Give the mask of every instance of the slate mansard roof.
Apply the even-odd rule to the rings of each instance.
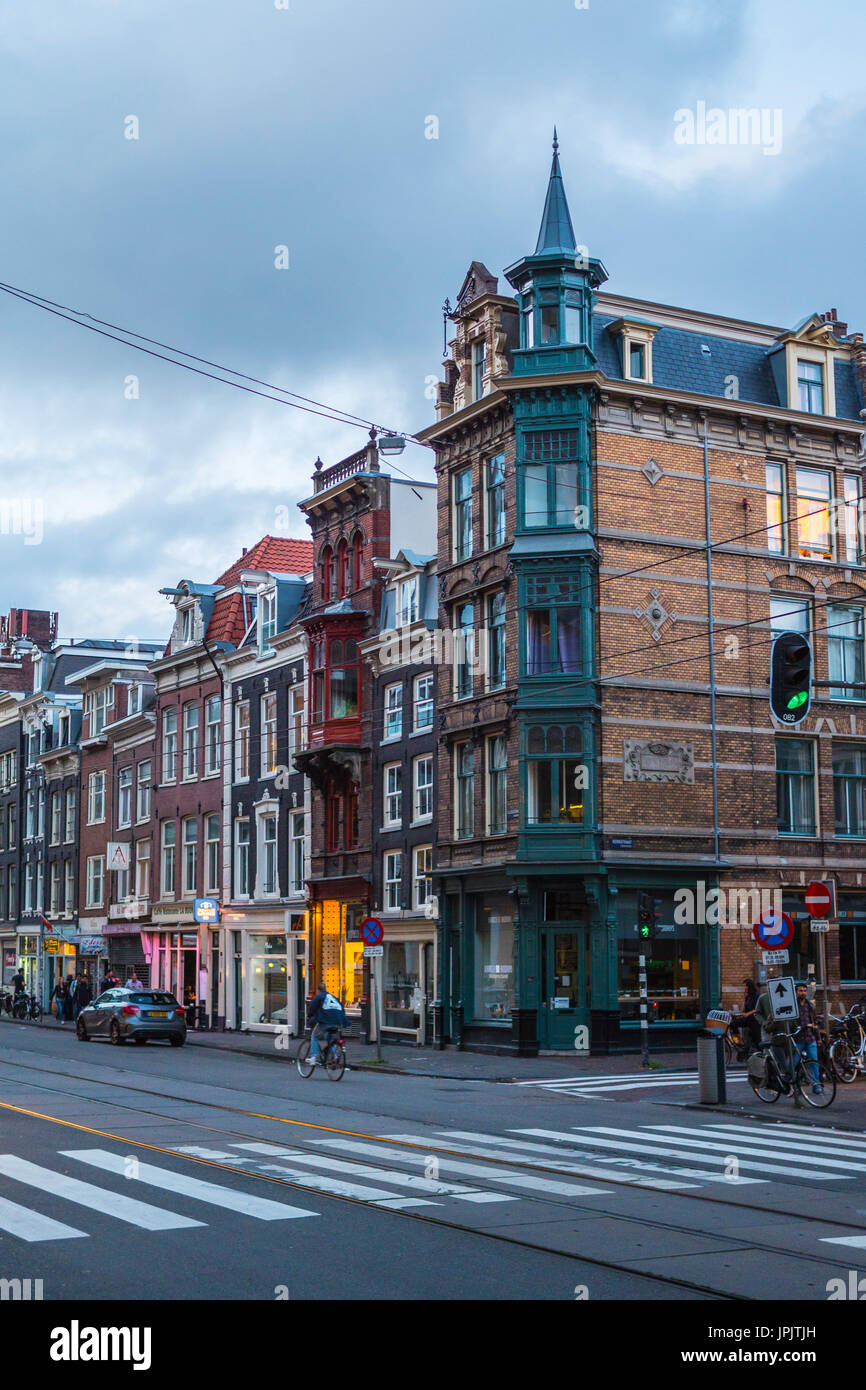
[[[787,406],[779,399],[769,358],[777,345],[772,346],[672,327],[662,323],[654,334],[652,349],[654,386],[706,395],[725,397],[727,377],[737,377],[737,399],[773,407]],[[612,380],[623,380],[624,376],[617,335],[607,330],[620,316],[597,312],[593,317],[594,335],[593,347],[600,369]],[[860,393],[853,363],[837,360],[835,364],[836,417],[858,421],[860,411],[866,404]],[[655,326],[651,312],[652,306],[639,319]]]

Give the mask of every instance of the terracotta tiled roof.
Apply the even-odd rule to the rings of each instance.
[[[313,545],[312,540],[265,536],[243,555],[224,573],[215,582],[224,587],[229,587],[237,581],[242,570],[268,570],[279,573],[306,574],[313,568]]]
[[[209,643],[225,642],[237,645],[242,639],[248,625],[250,606],[248,601],[245,615],[243,595],[236,592],[222,597],[217,597],[207,628],[206,638]]]

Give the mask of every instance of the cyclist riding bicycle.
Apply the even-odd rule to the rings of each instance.
[[[319,1041],[328,1041],[331,1036],[345,1026],[346,1016],[342,1005],[338,999],[327,991],[324,983],[320,983],[315,994],[308,1007],[308,1022],[312,1029],[311,1044],[309,1058],[314,1065],[320,1064],[319,1051]]]

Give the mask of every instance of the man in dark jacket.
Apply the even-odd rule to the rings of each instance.
[[[324,983],[319,983],[316,993],[308,1007],[308,1021],[312,1029],[310,1059],[314,1065],[319,1063],[319,1041],[327,1039],[330,1032],[337,1031],[345,1025],[346,1017],[343,1007],[339,1000],[327,991]]]
[[[81,1010],[91,1002],[93,996],[91,983],[87,972],[85,971],[79,979],[74,1001],[74,1016],[76,1021]]]

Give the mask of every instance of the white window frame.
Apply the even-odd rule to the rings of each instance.
[[[68,916],[74,916],[77,906],[77,900],[75,866],[72,858],[66,858],[64,862],[64,913]]]
[[[433,818],[434,802],[434,761],[432,753],[418,755],[413,760],[413,825],[431,822]],[[419,777],[422,767],[429,763],[429,781],[421,782]],[[429,801],[429,810],[422,809],[422,804]]]
[[[383,855],[383,912],[397,912],[401,910],[402,903],[403,871],[403,857],[402,850],[386,850]]]
[[[288,690],[288,730],[289,764],[293,765],[296,754],[303,751],[306,746],[307,714],[305,685],[302,681]]]
[[[238,817],[233,824],[233,888],[232,895],[235,900],[248,900],[250,895],[250,879],[249,875],[250,861],[250,820],[246,817]],[[241,829],[245,829],[245,839],[241,835]],[[243,880],[244,885],[243,890],[239,887]]]
[[[403,780],[403,767],[401,762],[394,762],[383,765],[383,827],[388,828],[402,826]]]
[[[234,779],[236,783],[249,781],[250,775],[250,703],[248,699],[236,701],[234,708]]]
[[[418,620],[419,588],[419,577],[416,573],[400,581],[398,585],[398,619],[400,626],[408,626],[413,624]]]
[[[105,819],[105,786],[106,774],[104,770],[89,773],[88,779],[88,825],[103,823]]]
[[[61,841],[62,803],[60,789],[52,791],[51,800],[50,833],[50,845],[59,845]]]
[[[413,732],[425,732],[433,728],[435,719],[435,675],[431,671],[415,678],[413,684]],[[421,705],[429,705],[430,715],[429,722],[422,724],[418,722],[418,713]],[[429,682],[430,695],[422,698],[418,693],[422,683]]]
[[[151,839],[146,837],[135,841],[135,896],[139,899],[148,899],[150,895],[151,851]]]
[[[206,896],[217,896],[219,889],[220,843],[220,812],[213,812],[206,815],[204,821],[205,847],[205,863],[204,868],[205,878],[204,891]]]
[[[289,815],[289,891],[291,896],[299,896],[304,894],[306,885],[306,838],[305,815],[303,811],[291,811]],[[300,867],[300,876],[295,870]]]
[[[279,818],[277,807],[268,807],[257,811],[256,878],[256,898],[268,900],[279,899],[279,886],[278,843]],[[272,827],[272,834],[268,834],[268,829]]]
[[[198,766],[200,713],[198,701],[191,701],[184,704],[183,709],[183,762],[182,779],[185,782],[198,780]]]
[[[432,844],[414,846],[412,853],[413,870],[412,877],[412,895],[413,909],[417,911],[423,910],[432,893]],[[422,864],[422,855],[424,859]]]
[[[69,787],[65,789],[64,804],[64,843],[75,843],[75,830],[77,791],[76,787]]]
[[[277,767],[277,714],[278,704],[276,691],[267,691],[260,698],[260,776],[264,778],[273,776]]]
[[[177,847],[177,822],[168,818],[162,822],[160,834],[160,899],[174,899],[176,891]],[[172,873],[166,873],[170,864]]]
[[[383,693],[383,742],[390,742],[399,739],[402,735],[403,721],[403,683],[399,682],[386,686]]]
[[[150,758],[138,763],[136,771],[136,824],[144,823],[150,819],[151,805],[151,784],[152,766]]]
[[[181,820],[181,847],[182,855],[181,894],[183,898],[195,897],[197,890],[199,847],[199,830],[197,816],[188,816]]]
[[[219,773],[221,764],[221,735],[222,703],[219,694],[213,694],[205,699],[204,707],[205,729],[204,777],[213,776]]]
[[[104,903],[104,879],[105,875],[103,855],[87,856],[86,865],[86,906],[90,908],[101,907]]]
[[[118,770],[118,790],[117,829],[123,829],[130,827],[132,823],[133,786],[133,768],[131,764]]]
[[[178,736],[178,712],[176,706],[163,710],[162,723],[161,778],[163,785],[177,783]]]
[[[273,650],[270,645],[270,640],[276,635],[277,627],[277,600],[276,589],[274,588],[260,592],[258,603],[258,624],[259,648],[260,654],[269,653]]]

